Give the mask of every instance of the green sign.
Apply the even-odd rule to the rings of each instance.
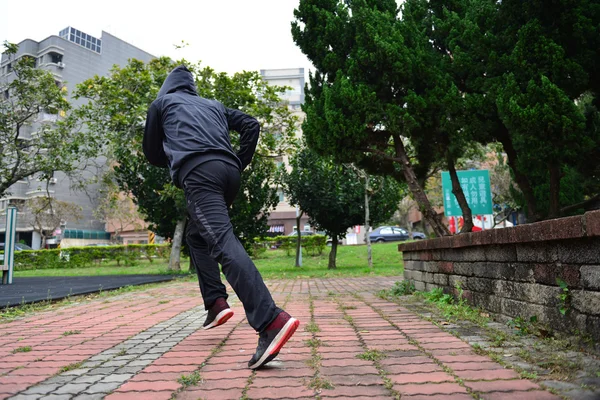
[[[493,214],[491,188],[488,170],[470,170],[468,171],[457,171],[458,178],[469,206],[473,215],[484,215]],[[444,211],[446,217],[457,216],[462,216],[462,212],[456,198],[452,192],[452,184],[449,172],[442,172],[442,184]]]

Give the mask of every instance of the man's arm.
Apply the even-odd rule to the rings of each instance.
[[[143,151],[147,159],[152,165],[165,168],[168,167],[168,160],[164,151],[163,145],[164,135],[160,113],[156,105],[152,103],[148,111],[145,126],[143,141]]]
[[[245,169],[251,162],[256,149],[260,130],[260,126],[258,122],[255,118],[244,113],[238,110],[226,108],[226,112],[229,129],[239,132],[240,136],[240,149],[237,155],[242,163],[242,169]]]

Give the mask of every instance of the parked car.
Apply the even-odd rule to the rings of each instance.
[[[34,249],[25,244],[19,243],[15,243],[15,250],[17,251],[28,250],[32,250]],[[0,243],[0,251],[4,251],[5,249],[5,243]]]
[[[381,226],[372,231],[369,235],[371,242],[379,242],[377,243],[396,241],[404,241],[409,240],[410,236],[409,232],[404,229],[399,227],[385,226]],[[418,232],[412,232],[412,239],[418,240],[426,238],[425,234]]]
[[[32,250],[34,249],[25,244],[20,243],[16,243],[15,246],[15,250],[17,251],[28,250]],[[5,243],[0,243],[0,251],[4,252],[5,250]],[[0,262],[3,262],[4,260],[4,253],[0,254]]]

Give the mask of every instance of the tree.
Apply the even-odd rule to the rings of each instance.
[[[103,178],[103,183],[98,192],[98,203],[94,213],[97,219],[106,221],[107,230],[114,232],[114,236],[118,239],[121,233],[128,230],[133,231],[140,230],[145,228],[144,218],[139,212],[137,207],[131,198],[121,191],[117,183],[115,182],[111,173],[107,173]]]
[[[66,221],[78,221],[82,218],[81,209],[78,205],[72,203],[61,201],[49,196],[30,198],[25,203],[28,215],[27,219],[29,224],[35,231],[39,233],[42,239],[41,247],[45,248],[46,242],[46,238],[50,235]]]
[[[273,155],[288,152],[293,146],[297,122],[286,104],[282,104],[279,95],[286,89],[268,86],[257,72],[241,72],[230,76],[224,73],[217,73],[210,68],[191,65],[185,61],[174,62],[166,58],[158,58],[145,65],[142,61],[133,60],[124,68],[114,67],[109,77],[94,77],[78,86],[75,96],[91,100],[77,111],[77,115],[98,139],[98,146],[110,160],[115,161],[114,173],[120,189],[131,196],[150,224],[150,229],[162,236],[173,239],[172,264],[175,268],[178,264],[179,250],[187,213],[183,191],[173,186],[168,171],[150,165],[145,159],[141,147],[146,112],[168,74],[175,66],[185,63],[195,76],[199,95],[220,101],[227,107],[240,109],[256,117],[261,123],[261,136],[253,162],[243,173],[239,195],[233,205],[230,213],[234,229],[246,247],[250,245],[256,236],[261,236],[267,229],[266,221],[270,209],[276,204],[275,167]],[[235,149],[238,142],[238,134],[232,131],[232,141]]]
[[[66,92],[55,80],[51,72],[35,68],[35,57],[23,56],[17,59],[18,45],[5,42],[4,47],[12,72],[0,82],[0,160],[0,197],[4,197],[11,186],[19,181],[35,175],[51,179],[55,171],[71,172],[77,169],[76,162],[90,156],[89,150],[86,146],[87,136],[77,129],[67,116],[70,106],[65,98]]]
[[[563,0],[523,2],[515,0],[497,2],[492,0],[464,0],[450,1],[433,0],[428,3],[432,24],[432,40],[448,53],[454,83],[464,93],[467,115],[475,117],[465,120],[465,129],[471,132],[474,138],[484,143],[495,141],[502,143],[507,160],[520,191],[529,221],[560,216],[562,207],[576,200],[560,190],[574,175],[567,170],[581,164],[578,160],[588,157],[600,144],[597,133],[585,129],[585,114],[577,109],[576,102],[586,93],[598,94],[597,78],[599,48],[600,8],[596,2],[586,0],[574,2]],[[576,173],[589,176],[589,167]]]
[[[448,117],[448,110],[460,103],[460,94],[436,64],[437,60],[427,37],[423,35],[421,27],[399,18],[396,0],[338,2],[325,0],[302,0],[295,14],[296,20],[291,24],[294,41],[318,69],[310,78],[311,86],[308,90],[305,108],[307,116],[303,129],[308,145],[320,154],[332,156],[339,162],[352,162],[372,173],[390,175],[406,183],[425,218],[439,237],[450,233],[430,204],[423,187],[424,177],[435,159],[443,156],[452,167],[456,155],[450,152],[450,135],[459,123]],[[407,149],[408,144],[416,150],[417,158],[412,160]],[[461,201],[465,213],[469,212],[466,201]],[[462,190],[459,185],[456,190],[459,200]]]
[[[309,216],[310,224],[323,231],[332,238],[332,246],[329,258],[328,269],[335,269],[338,241],[345,236],[348,228],[363,223],[365,215],[365,187],[353,170],[342,165],[333,163],[332,158],[323,158],[308,148],[304,148],[291,159],[292,171],[284,178],[287,192],[290,200],[290,204],[297,205]],[[372,207],[371,214],[371,220],[375,223],[387,220],[393,213],[400,198],[400,190],[398,184],[392,179],[379,178],[372,181],[371,185],[375,192],[370,202]]]

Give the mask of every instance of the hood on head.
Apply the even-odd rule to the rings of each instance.
[[[196,87],[193,76],[189,69],[182,64],[171,71],[165,80],[158,94],[157,99],[169,93],[172,93],[178,91],[189,91],[196,95]]]

